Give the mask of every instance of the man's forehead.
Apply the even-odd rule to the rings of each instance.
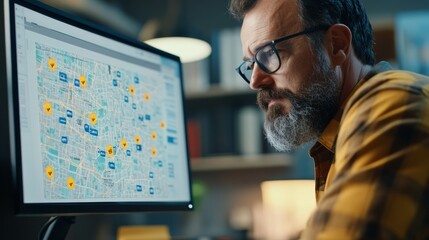
[[[299,23],[297,0],[260,0],[245,16],[243,22],[241,36],[244,49],[254,52],[257,48],[271,40],[300,30],[298,22]]]

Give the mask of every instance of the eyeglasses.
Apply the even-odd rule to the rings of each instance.
[[[256,52],[253,59],[246,60],[235,69],[243,79],[249,84],[252,76],[255,62],[265,73],[271,74],[275,72],[280,68],[281,64],[280,56],[276,47],[276,44],[296,37],[302,35],[307,34],[318,31],[325,31],[331,26],[323,25],[306,29],[306,30],[286,36],[273,40],[267,44],[260,47]]]

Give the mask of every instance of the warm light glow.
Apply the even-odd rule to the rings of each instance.
[[[314,180],[279,180],[277,181],[266,181],[261,184],[263,209],[265,217],[266,226],[263,227],[266,232],[265,235],[268,239],[286,239],[304,228],[308,219],[316,206],[314,186]]]
[[[186,63],[198,61],[207,58],[211,53],[211,49],[210,45],[206,42],[198,39],[183,37],[166,37],[162,38],[151,39],[144,42],[154,47],[170,53],[176,55],[180,57],[182,63]]]

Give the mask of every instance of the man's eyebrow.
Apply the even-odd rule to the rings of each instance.
[[[254,57],[253,58],[254,54],[254,51],[251,50],[250,46],[247,47],[247,52],[253,55],[252,56],[252,57],[243,56],[242,60],[245,61],[251,61]]]
[[[245,56],[241,59],[244,61],[250,61],[254,59],[252,58],[250,58]]]
[[[261,49],[270,45],[272,45],[274,40],[268,40],[260,44],[255,48],[253,52],[255,52],[255,53]]]
[[[267,46],[268,44],[269,46],[272,42],[272,40],[271,40],[264,42],[260,44],[255,48],[255,52]]]

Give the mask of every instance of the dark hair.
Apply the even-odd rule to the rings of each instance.
[[[302,18],[304,22],[305,28],[321,25],[332,25],[338,23],[348,26],[352,33],[352,43],[356,56],[363,64],[375,65],[375,56],[373,50],[373,39],[372,28],[365,10],[360,0],[297,0],[300,4],[301,10],[299,14]],[[230,0],[229,10],[232,15],[241,20],[247,12],[253,8],[257,1],[258,0]],[[310,38],[314,46],[323,42],[323,34],[311,34]]]

